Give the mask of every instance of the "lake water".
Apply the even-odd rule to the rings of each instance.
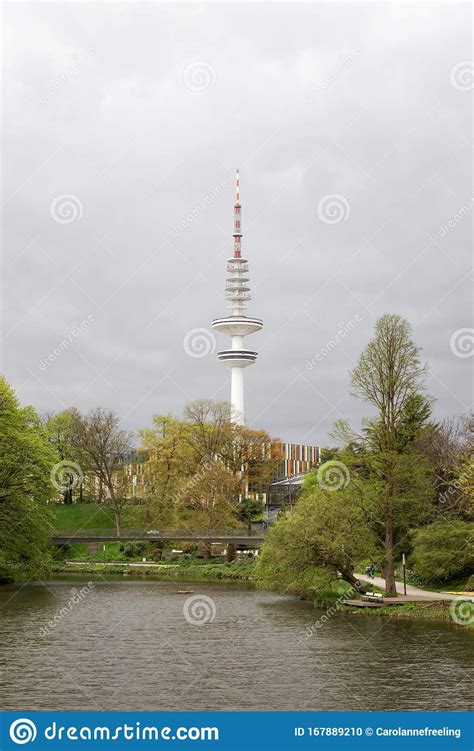
[[[6,710],[382,710],[469,710],[474,663],[473,634],[446,623],[337,613],[317,627],[325,611],[295,599],[231,584],[209,584],[143,580],[93,580],[93,587],[87,587],[87,579],[72,576],[67,579],[0,587],[0,708]],[[205,599],[186,604],[190,596]],[[193,594],[177,594],[177,590],[193,590]]]

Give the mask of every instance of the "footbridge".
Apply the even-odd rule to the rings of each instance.
[[[210,544],[214,543],[229,544],[249,548],[259,548],[265,539],[265,530],[227,529],[220,530],[212,529],[177,529],[122,529],[119,535],[113,530],[109,529],[57,530],[51,534],[51,544],[59,546],[80,543],[133,542],[144,541],[161,544],[172,541],[181,542],[200,542]]]

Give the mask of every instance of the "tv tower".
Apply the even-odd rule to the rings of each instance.
[[[234,250],[233,257],[228,260],[225,299],[229,301],[230,315],[213,320],[212,325],[214,329],[231,337],[231,348],[218,352],[219,360],[231,368],[231,418],[233,422],[240,425],[244,425],[244,369],[256,361],[257,353],[243,347],[243,338],[248,335],[260,330],[263,326],[263,320],[245,316],[246,304],[251,298],[248,285],[249,279],[247,275],[249,270],[247,259],[241,257],[241,241],[242,235],[241,224],[240,183],[239,169],[236,176],[236,199],[234,207]]]

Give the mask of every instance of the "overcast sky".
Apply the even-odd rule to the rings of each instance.
[[[234,168],[240,166],[244,255],[249,259],[252,299],[248,313],[264,319],[264,329],[244,342],[259,353],[257,364],[245,371],[247,423],[284,439],[325,445],[334,420],[344,416],[357,426],[368,407],[350,396],[349,374],[381,313],[394,312],[406,317],[431,369],[427,390],[436,399],[435,412],[441,417],[469,410],[473,359],[471,243],[472,239],[471,133],[472,81],[470,4],[375,3],[185,4],[36,2],[4,4],[2,370],[22,401],[53,412],[74,404],[83,411],[99,405],[115,408],[128,428],[146,427],[154,413],[181,413],[186,402],[198,398],[230,398],[230,372],[217,361],[216,351],[229,345],[224,335],[213,339],[211,320],[226,313],[224,294],[226,260],[232,253]]]

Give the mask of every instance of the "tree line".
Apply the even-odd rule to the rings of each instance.
[[[387,593],[396,594],[395,576],[402,552],[408,555],[414,570],[424,579],[444,580],[472,573],[472,514],[474,497],[473,416],[468,414],[437,423],[433,416],[433,401],[426,392],[426,366],[422,363],[420,348],[414,343],[408,322],[396,315],[385,315],[376,322],[374,338],[367,344],[350,375],[353,395],[368,404],[370,414],[357,432],[344,420],[335,425],[333,436],[339,447],[323,450],[323,463],[306,477],[302,495],[290,512],[283,513],[269,534],[257,567],[260,582],[292,591],[304,591],[338,575],[351,584],[356,584],[356,569],[364,561],[375,561],[385,578]],[[100,502],[108,505],[113,512],[117,534],[121,532],[124,507],[131,503],[141,506],[142,523],[211,528],[248,524],[259,508],[251,492],[265,492],[280,463],[279,443],[262,430],[253,430],[231,423],[229,404],[200,399],[186,406],[182,420],[169,415],[154,415],[152,425],[135,434],[122,427],[118,414],[100,406],[83,415],[75,406],[56,414],[39,415],[32,407],[22,407],[5,379],[0,379],[0,569],[43,571],[47,566],[53,502]],[[132,458],[138,449],[142,460]]]
[[[39,416],[32,407],[21,408],[13,391],[4,379],[0,379],[0,572],[9,569],[43,571],[48,561],[47,546],[53,523],[52,508],[55,502],[70,504],[74,502],[104,503],[114,512],[116,534],[121,533],[124,508],[131,503],[141,507],[140,520],[147,526],[164,523],[174,527],[189,526],[207,528],[238,527],[248,523],[262,505],[246,497],[248,493],[265,491],[276,472],[279,462],[279,444],[264,431],[251,429],[233,424],[230,419],[230,404],[200,399],[186,406],[182,420],[169,415],[154,415],[151,427],[139,431],[138,435],[122,427],[119,416],[113,410],[97,407],[84,414],[74,407],[55,414],[51,413]]]
[[[282,516],[271,531],[258,566],[259,580],[269,586],[305,593],[313,587],[323,588],[338,574],[352,586],[358,586],[355,567],[363,561],[375,561],[385,580],[385,590],[391,596],[396,596],[396,571],[402,554],[407,554],[413,567],[425,581],[441,581],[473,573],[473,528],[472,517],[474,497],[473,416],[465,415],[438,423],[433,420],[433,401],[425,392],[426,367],[421,361],[421,349],[413,342],[409,322],[395,315],[384,315],[376,323],[374,337],[365,348],[351,374],[352,394],[371,406],[372,415],[364,420],[358,433],[344,419],[336,423],[333,435],[341,447],[325,451],[325,462],[307,477],[303,493],[292,512]]]

